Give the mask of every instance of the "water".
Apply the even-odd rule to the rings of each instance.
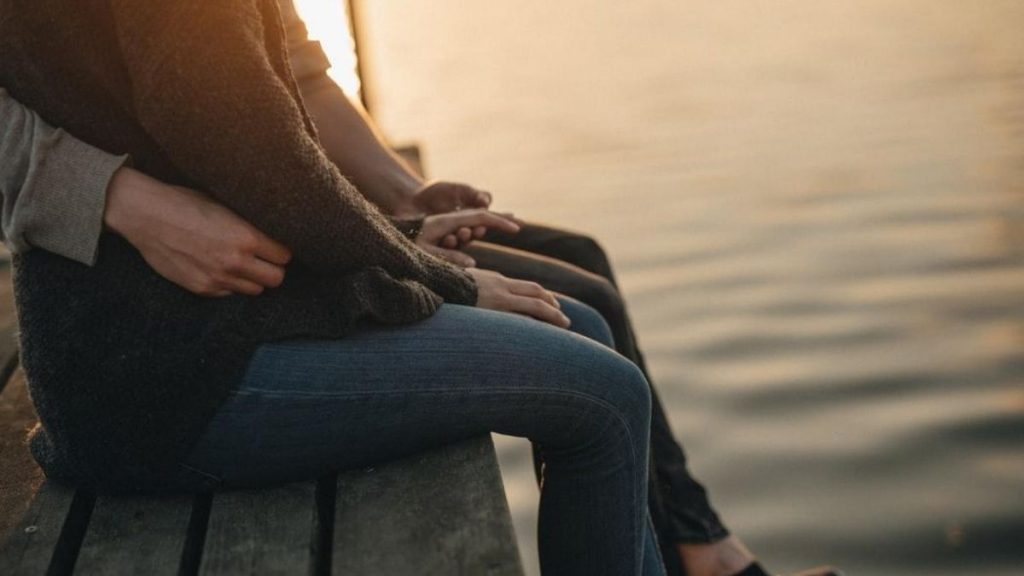
[[[857,575],[1024,575],[1024,32],[1024,2],[993,0],[969,3],[904,0],[844,2],[727,0],[694,2],[647,0],[607,3],[585,0],[496,2],[363,2],[369,95],[384,129],[396,140],[421,142],[432,174],[493,189],[502,210],[595,233],[611,253],[672,422],[728,523],[777,571],[830,561]],[[502,459],[525,560],[534,568],[533,527],[536,494],[523,442],[502,441]]]

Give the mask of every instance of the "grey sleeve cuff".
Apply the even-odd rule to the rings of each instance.
[[[126,163],[128,156],[115,156],[91,146],[58,129],[44,142],[39,143],[18,201],[20,208],[12,230],[8,231],[8,239],[15,251],[37,247],[91,266],[96,262],[99,239],[102,232],[108,185],[114,173]]]

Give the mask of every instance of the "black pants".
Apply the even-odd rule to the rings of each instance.
[[[530,224],[523,227],[519,234],[488,233],[484,241],[469,245],[467,252],[475,258],[480,268],[494,270],[513,278],[535,281],[549,289],[575,298],[596,309],[611,327],[618,352],[635,363],[651,382],[650,376],[638,346],[625,305],[618,291],[611,265],[603,249],[590,237],[562,230]],[[687,468],[685,454],[673,435],[660,401],[652,384],[653,405],[651,439],[650,509],[669,573],[682,574],[675,545],[681,543],[706,543],[718,541],[727,536],[728,532],[711,506],[704,487],[691,476]]]

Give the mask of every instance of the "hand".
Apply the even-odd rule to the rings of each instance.
[[[415,210],[428,214],[440,214],[467,209],[486,209],[491,205],[492,195],[488,192],[478,190],[467,184],[440,181],[427,184],[415,193],[411,200]]]
[[[191,189],[167,185],[129,167],[117,171],[108,188],[108,198],[104,221],[110,229],[120,234],[132,244],[155,271],[170,281],[198,295],[220,297],[235,293],[258,296],[265,289],[279,286],[284,278],[284,267],[292,256],[287,248],[264,234],[228,209]]]
[[[426,217],[416,241],[421,248],[441,258],[463,267],[472,267],[476,264],[472,258],[458,249],[475,239],[481,238],[490,227],[509,233],[517,233],[521,227],[511,219],[511,215],[498,214],[484,209],[474,209],[430,216]]]
[[[468,270],[476,282],[478,293],[477,307],[526,315],[561,328],[569,328],[570,319],[562,313],[558,302],[551,293],[535,282],[510,279],[496,272],[473,268]]]

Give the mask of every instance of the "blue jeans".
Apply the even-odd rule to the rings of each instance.
[[[647,471],[651,400],[648,384],[636,366],[611,350],[610,330],[597,313],[576,301],[563,299],[563,311],[572,319],[574,334],[522,316],[446,304],[433,317],[416,324],[399,327],[368,326],[343,339],[332,341],[299,341],[265,344],[255,352],[241,385],[223,405],[184,464],[220,480],[224,487],[256,487],[314,478],[330,471],[368,466],[492,431],[531,439],[544,455],[545,473],[541,491],[538,540],[542,571],[546,574],[664,575],[647,508]]]
[[[676,575],[685,574],[675,547],[680,543],[693,544],[717,542],[727,537],[729,532],[710,503],[707,491],[689,471],[683,446],[677,441],[645,364],[626,305],[618,289],[608,256],[594,239],[574,232],[526,222],[517,233],[510,234],[491,229],[485,237],[486,242],[474,242],[464,249],[477,261],[478,267],[503,273],[508,277],[538,282],[546,288],[575,298],[597,310],[611,327],[617,351],[640,367],[652,386],[652,422],[650,448],[651,456],[648,493],[650,512],[660,540],[668,573]]]

